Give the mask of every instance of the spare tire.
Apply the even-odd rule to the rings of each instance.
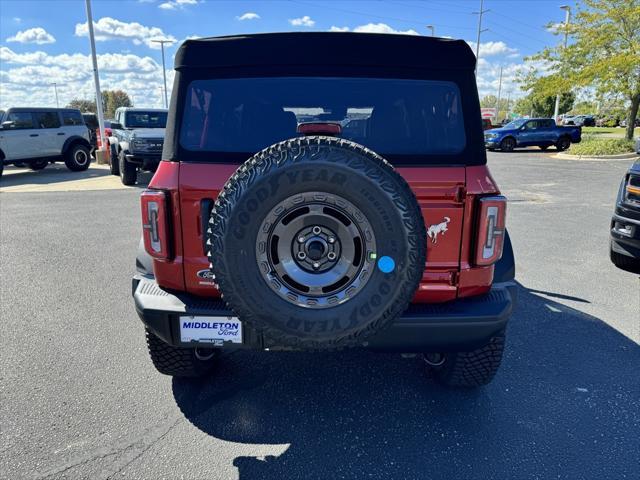
[[[207,234],[208,255],[215,280],[226,302],[241,320],[265,335],[265,344],[307,349],[339,348],[366,344],[367,338],[388,326],[406,309],[416,290],[423,273],[426,254],[425,226],[419,205],[410,187],[388,162],[367,148],[347,140],[318,136],[292,139],[274,145],[258,153],[244,163],[227,182],[215,203],[210,219]]]

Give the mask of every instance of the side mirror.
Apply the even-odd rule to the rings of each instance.
[[[9,129],[14,128],[15,124],[13,121],[4,121],[0,126],[0,128],[5,129]]]
[[[111,129],[114,130],[122,130],[123,128],[123,127],[120,123],[112,122],[111,123]]]

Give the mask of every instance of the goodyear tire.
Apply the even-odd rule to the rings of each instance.
[[[68,149],[64,156],[65,164],[68,169],[72,171],[84,171],[88,169],[91,161],[91,153],[89,147],[80,143],[76,143]]]
[[[465,388],[476,388],[490,383],[497,372],[501,363],[505,344],[505,332],[502,331],[489,340],[486,344],[472,351],[466,352],[454,352],[446,353],[439,357],[439,361],[435,362],[433,358],[429,359],[429,354],[425,354],[427,369],[435,378],[437,382],[448,387]],[[437,362],[437,366],[433,366]]]
[[[263,333],[268,344],[305,349],[332,349],[366,344],[367,338],[390,324],[406,309],[421,279],[426,255],[425,227],[419,205],[408,184],[384,159],[364,147],[349,141],[327,137],[307,137],[284,141],[261,151],[243,164],[229,180],[218,197],[212,212],[207,233],[208,253],[214,275],[224,299],[243,322]]]
[[[146,330],[147,345],[150,357],[155,368],[162,374],[178,377],[200,377],[205,375],[211,371],[215,364],[216,355],[216,351],[212,349],[200,350],[196,348],[180,348],[169,345],[148,330]]]

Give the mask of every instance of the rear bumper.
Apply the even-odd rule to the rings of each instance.
[[[135,154],[126,154],[125,157],[128,162],[135,164],[140,167],[144,170],[155,170],[159,164],[161,160],[161,153],[155,154],[133,153]]]
[[[498,332],[505,328],[515,303],[517,291],[515,281],[494,285],[486,295],[440,304],[413,304],[389,327],[370,338],[363,346],[373,350],[393,352],[463,351],[471,350],[484,343]],[[144,324],[155,334],[167,343],[175,346],[192,347],[198,344],[180,342],[179,319],[181,315],[200,316],[232,316],[233,314],[222,300],[201,298],[186,294],[172,294],[160,288],[152,276],[139,274],[133,277],[132,288],[136,311]],[[243,344],[225,344],[224,348],[278,349],[279,345],[272,344],[259,332],[243,325]]]

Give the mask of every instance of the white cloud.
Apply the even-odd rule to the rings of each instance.
[[[170,10],[175,10],[184,7],[188,5],[195,5],[199,3],[198,0],[168,0],[158,5],[159,9]]]
[[[55,106],[55,98],[51,96],[49,84],[54,80],[57,84],[61,103],[65,104],[74,98],[92,98],[94,94],[93,76],[90,56],[78,53],[70,54],[50,55],[42,51],[23,53],[17,53],[5,46],[0,46],[0,62],[2,66],[0,73],[0,108],[28,104]],[[98,66],[100,71],[101,87],[105,89],[121,89],[133,96],[136,106],[151,107],[162,106],[162,96],[160,90],[162,83],[162,66],[151,57],[129,54],[111,53],[98,55]],[[167,70],[168,87],[171,88],[174,70]]]
[[[329,30],[331,32],[347,32],[350,30],[349,27],[345,27],[331,26]]]
[[[136,45],[144,44],[153,49],[160,49],[160,45],[151,41],[154,39],[164,39],[176,41],[174,36],[166,34],[160,27],[148,27],[136,22],[127,23],[110,17],[104,17],[94,22],[94,27],[95,37],[97,41],[117,40],[127,40],[131,41]],[[85,22],[76,24],[75,31],[75,36],[88,36],[88,24]]]
[[[21,24],[22,22],[22,18],[20,17],[13,17],[12,21],[13,20],[16,24]]]
[[[257,13],[251,12],[247,12],[240,16],[237,16],[236,19],[240,21],[251,20],[256,20],[262,18]]]
[[[353,29],[354,32],[367,33],[375,33],[398,34],[419,35],[419,33],[412,29],[403,31],[394,29],[388,25],[384,23],[369,23],[369,24],[358,26]]]
[[[310,18],[310,17],[306,15],[304,16],[299,18],[289,19],[289,23],[293,26],[299,26],[312,27],[315,25],[315,21]]]
[[[482,43],[480,43],[480,47],[479,54],[480,57],[485,57],[504,54],[508,55],[512,58],[519,55],[517,49],[513,48],[507,46],[507,44],[501,41],[496,42],[491,41]],[[476,42],[467,42],[475,53],[476,47]]]
[[[11,37],[7,38],[7,42],[14,42],[28,44],[49,44],[53,43],[57,40],[42,27],[36,27],[21,31],[20,31],[15,35]]]

